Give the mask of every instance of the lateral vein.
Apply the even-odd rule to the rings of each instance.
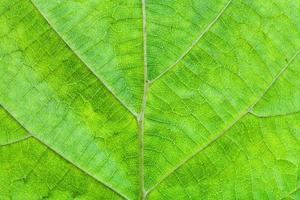
[[[39,138],[33,133],[26,128],[20,121],[16,119],[12,113],[5,107],[4,107],[2,103],[0,106],[19,124],[29,135],[29,136],[34,138],[51,150],[53,152],[72,165],[81,171],[85,174],[93,179],[113,192],[122,198],[126,200],[129,200],[130,198],[118,191],[110,185],[100,180],[90,173],[85,170],[69,159],[62,155],[54,149],[48,144]]]
[[[198,43],[203,36],[207,33],[218,20],[222,15],[228,7],[232,1],[233,0],[229,0],[226,4],[218,14],[213,20],[205,29],[193,42],[183,54],[171,65],[167,68],[160,74],[155,78],[152,80],[150,80],[150,84],[154,83],[156,81],[162,77],[163,76],[180,63],[180,61],[184,59],[189,53]]]
[[[252,114],[252,110],[258,103],[266,94],[272,87],[274,84],[282,75],[299,54],[300,52],[300,48],[299,48],[290,59],[288,62],[274,78],[266,88],[262,94],[262,95],[258,96],[255,100],[247,109],[240,113],[240,114],[237,118],[218,134],[210,141],[204,145],[202,146],[189,156],[173,168],[171,171],[161,178],[161,180],[159,181],[147,191],[146,192],[147,195],[156,188],[165,180],[172,174],[194,157],[207,148],[217,141],[223,136],[238,122],[248,114]]]
[[[279,117],[283,117],[288,116],[295,115],[300,113],[300,110],[289,112],[280,114],[264,115],[257,114],[256,112],[249,110],[249,114],[258,118],[266,118]]]
[[[62,40],[74,54],[89,70],[97,79],[112,95],[120,104],[134,116],[136,117],[137,115],[137,113],[127,106],[123,100],[121,100],[109,86],[100,78],[97,74],[80,56],[71,46],[63,37],[54,27],[50,21],[46,16],[37,6],[33,1],[34,0],[30,0],[30,1],[34,7],[41,15],[47,22],[48,24],[51,28]]]
[[[27,135],[29,136],[25,136],[21,138],[20,139],[5,143],[6,144],[0,144],[0,147],[8,146],[13,144],[17,144],[18,143],[26,140],[32,137],[31,135]]]
[[[256,100],[251,108],[251,111],[257,104],[266,94],[272,87],[277,81],[281,76],[287,69],[294,60],[299,54],[300,52],[300,47],[293,55],[288,62],[275,77],[266,89],[258,99]]]

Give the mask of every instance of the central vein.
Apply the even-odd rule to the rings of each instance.
[[[146,0],[142,0],[142,17],[143,37],[143,57],[144,63],[143,61],[144,75],[144,90],[141,111],[137,119],[138,120],[139,132],[139,150],[140,154],[139,175],[139,199],[145,199],[146,195],[144,185],[144,116],[146,107],[148,90],[149,84],[148,79],[147,58],[147,37],[146,16]]]

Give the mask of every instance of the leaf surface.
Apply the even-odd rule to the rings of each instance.
[[[300,130],[300,4],[292,0],[249,1],[239,0],[171,1],[147,0],[107,1],[89,0],[85,1],[49,0],[2,0],[0,4],[0,156],[0,199],[295,199],[299,198]]]

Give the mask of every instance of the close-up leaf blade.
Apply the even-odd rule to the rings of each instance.
[[[62,157],[26,132],[5,110],[1,108],[1,122],[5,122],[5,124],[1,124],[1,139],[5,140],[0,143],[1,150],[0,154],[1,158],[0,175],[0,186],[1,190],[0,199],[6,200],[7,199],[79,199],[120,199],[120,196],[118,195],[109,188],[100,183],[91,176],[83,172],[74,166],[74,164],[66,162],[66,160]]]
[[[0,72],[0,199],[202,199],[299,199],[300,135],[300,3],[293,0],[248,1],[244,0],[165,1],[157,0],[88,0],[84,1],[52,0],[2,0],[0,4]]]

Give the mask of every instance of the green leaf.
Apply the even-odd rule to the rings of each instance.
[[[249,1],[245,0],[184,0],[180,1],[164,0],[75,0],[1,0],[0,5],[0,194],[0,199],[87,199],[295,199],[300,199],[300,6],[299,2],[292,0]]]

